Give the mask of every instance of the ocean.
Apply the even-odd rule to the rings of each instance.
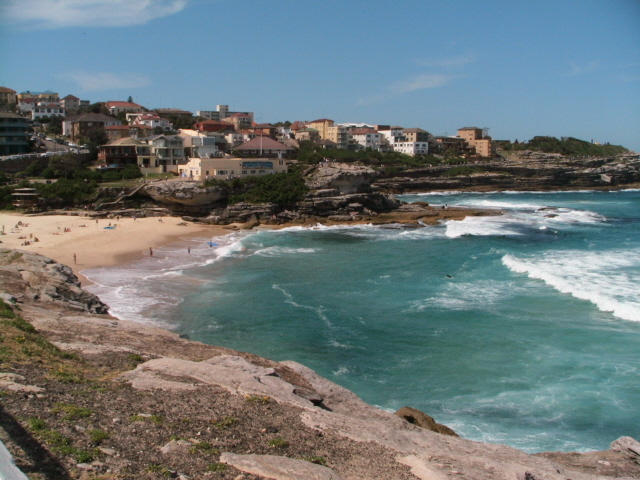
[[[501,209],[505,215],[467,218],[432,227],[408,228],[400,225],[293,228],[232,233],[223,237],[200,239],[155,250],[154,256],[123,267],[83,271],[95,284],[89,288],[111,306],[111,313],[122,318],[159,324],[196,340],[251,352],[277,360],[297,360],[359,395],[365,401],[391,411],[409,405],[427,413],[468,439],[507,444],[528,452],[601,450],[621,435],[640,436],[640,190],[612,192],[525,192],[420,194],[399,196],[403,201],[426,201],[433,205],[470,206]]]

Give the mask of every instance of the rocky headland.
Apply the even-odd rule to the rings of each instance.
[[[29,478],[84,479],[220,478],[231,479],[376,479],[570,480],[640,478],[640,443],[626,436],[613,442],[609,451],[582,453],[546,453],[530,455],[509,447],[465,440],[421,412],[405,408],[396,415],[368,405],[351,392],[323,378],[305,366],[292,361],[276,362],[253,355],[191,341],[148,324],[133,323],[110,317],[103,302],[80,288],[77,279],[69,268],[33,253],[0,249],[0,281],[2,285],[0,363],[0,390],[2,394],[0,437]]]

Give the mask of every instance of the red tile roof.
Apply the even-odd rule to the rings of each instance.
[[[15,94],[17,92],[7,87],[1,87],[0,85],[0,93],[11,93]]]
[[[371,134],[375,134],[378,133],[374,130],[369,128],[354,128],[349,132],[353,135]]]
[[[334,121],[330,119],[324,118],[320,118],[322,119],[317,119],[307,123],[311,123],[324,122],[329,122],[333,123]]]

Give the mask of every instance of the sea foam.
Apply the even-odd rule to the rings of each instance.
[[[640,264],[640,249],[629,251],[619,250],[604,252],[564,251],[548,252],[537,258],[520,258],[514,255],[507,254],[502,257],[502,263],[513,272],[525,274],[529,277],[541,280],[561,292],[592,303],[602,312],[610,312],[618,318],[633,321],[640,321],[640,276],[637,272],[637,268]]]

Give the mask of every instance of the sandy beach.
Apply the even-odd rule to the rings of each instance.
[[[227,234],[229,230],[222,227],[185,222],[179,217],[158,217],[107,219],[94,219],[85,216],[63,215],[28,215],[4,211],[0,213],[0,247],[24,250],[44,255],[71,267],[85,284],[86,280],[81,275],[82,270],[96,267],[118,265],[150,254],[150,249],[192,237],[209,237]]]

